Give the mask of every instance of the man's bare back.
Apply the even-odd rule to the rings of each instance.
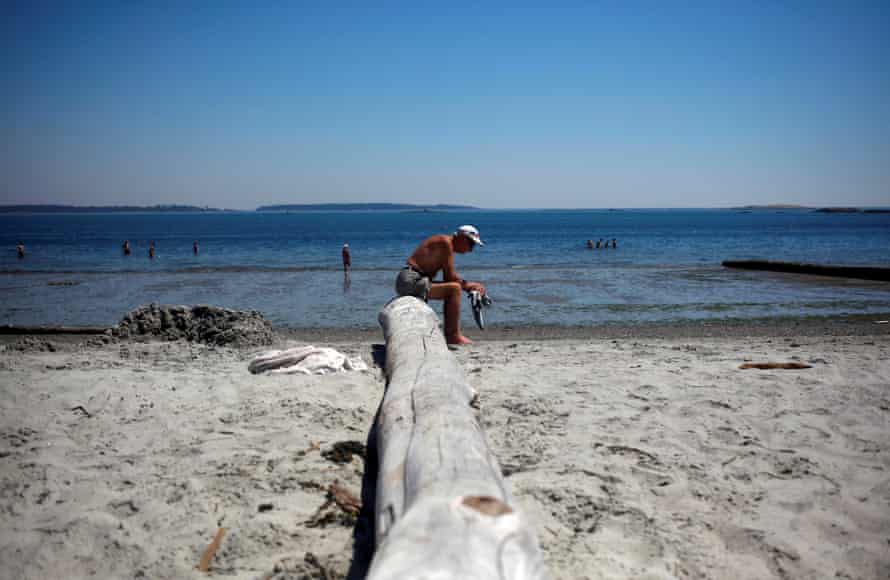
[[[443,281],[459,281],[454,265],[454,248],[452,242],[452,236],[443,234],[431,236],[422,242],[408,259],[407,264],[426,274],[432,280],[439,272],[443,270]]]

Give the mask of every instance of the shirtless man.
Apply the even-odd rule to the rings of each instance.
[[[470,225],[463,225],[452,235],[434,235],[424,240],[407,260],[406,265],[400,272],[396,281],[396,293],[401,296],[411,295],[423,299],[431,298],[444,301],[445,329],[445,336],[447,344],[471,344],[471,340],[460,333],[460,304],[462,292],[475,290],[485,295],[485,288],[481,283],[466,281],[459,276],[455,268],[454,254],[471,252],[475,245],[484,245],[476,228]],[[438,282],[431,281],[441,269],[444,281]]]

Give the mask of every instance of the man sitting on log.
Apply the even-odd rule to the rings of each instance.
[[[472,224],[459,227],[453,235],[442,234],[430,236],[422,242],[408,259],[405,266],[399,273],[396,280],[396,293],[400,296],[413,296],[426,300],[430,298],[444,301],[445,329],[445,336],[447,344],[471,344],[471,340],[460,333],[460,304],[462,291],[477,291],[481,294],[485,294],[485,288],[481,283],[464,280],[456,272],[453,254],[471,252],[475,245],[484,246],[478,231]],[[431,281],[440,270],[443,270],[443,281],[438,282]]]

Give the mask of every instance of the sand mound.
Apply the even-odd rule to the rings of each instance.
[[[272,342],[272,326],[258,311],[240,311],[205,305],[191,306],[152,304],[140,307],[128,313],[113,330],[114,335],[124,338],[134,336],[155,336],[171,340],[184,339],[190,341],[216,345],[245,346],[267,345]]]

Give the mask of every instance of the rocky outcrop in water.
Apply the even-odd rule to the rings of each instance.
[[[181,339],[215,345],[240,346],[253,346],[270,344],[273,338],[271,324],[257,311],[240,311],[205,305],[192,306],[152,304],[140,307],[128,313],[112,331],[114,335],[123,338],[135,336],[154,336],[169,340]]]

